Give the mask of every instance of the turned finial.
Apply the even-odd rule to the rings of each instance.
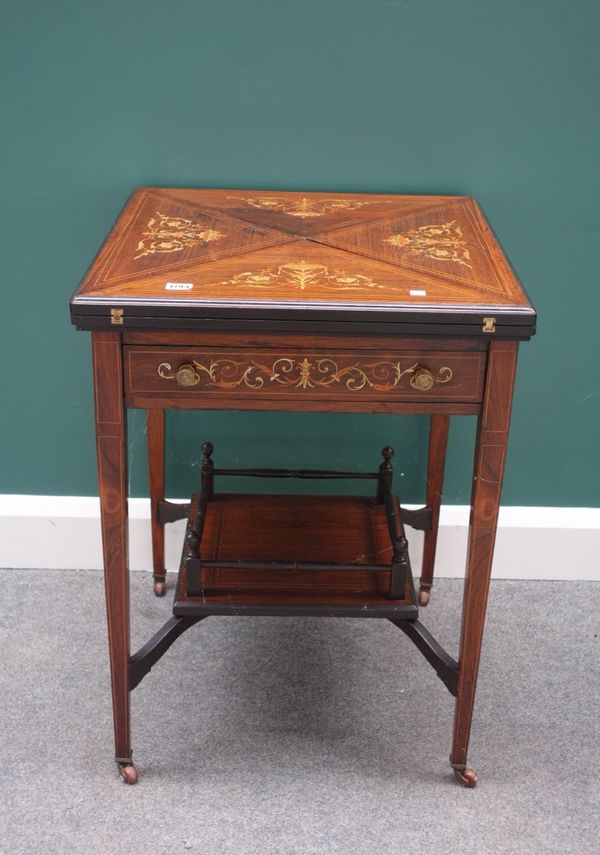
[[[213,444],[209,441],[205,441],[201,447],[202,454],[201,469],[201,489],[208,499],[212,499],[214,494],[213,481],[214,463],[211,458],[214,450]]]
[[[408,542],[405,536],[401,535],[395,539],[394,544],[394,555],[398,557],[401,560],[405,560],[408,555]]]
[[[381,454],[383,458],[378,471],[378,484],[376,497],[376,501],[383,502],[387,493],[391,490],[393,470],[391,462],[394,452],[393,448],[388,445],[382,449]]]
[[[186,546],[186,553],[188,557],[195,557],[198,551],[200,540],[199,536],[193,528],[187,534],[185,538]]]

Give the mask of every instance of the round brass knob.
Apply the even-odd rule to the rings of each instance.
[[[186,387],[194,385],[198,383],[199,377],[193,365],[189,364],[183,364],[178,368],[176,375],[176,382],[181,386]]]
[[[431,371],[427,368],[421,366],[416,368],[416,369],[410,380],[410,386],[421,392],[429,391],[434,386],[434,380]]]

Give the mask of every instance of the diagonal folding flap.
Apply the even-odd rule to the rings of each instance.
[[[423,275],[452,288],[454,294],[465,290],[482,303],[514,303],[521,294],[521,290],[506,261],[501,257],[496,245],[492,246],[485,222],[472,199],[451,199],[441,205],[400,213],[368,223],[341,229],[333,233],[319,235],[314,239],[324,244],[394,265],[416,277]]]
[[[185,279],[186,290],[170,290],[168,278],[163,274],[138,280],[122,281],[105,284],[99,296],[147,300],[205,304],[224,303],[243,306],[268,304],[337,305],[429,305],[440,302],[462,302],[471,305],[477,301],[470,288],[461,283],[452,283],[376,260],[309,241],[298,240],[281,246],[274,246],[207,264],[189,264],[179,272],[179,278]]]
[[[106,246],[92,275],[84,285],[84,290],[97,290],[113,284],[139,281],[158,274],[169,273],[202,263],[212,262],[264,247],[288,242],[292,239],[285,234],[228,217],[221,213],[175,199],[162,190],[140,192],[132,210],[127,227],[122,230],[115,241]]]
[[[288,191],[216,190],[173,190],[167,191],[175,197],[186,202],[201,198],[204,209],[210,209],[271,229],[297,237],[308,237],[329,232],[353,224],[359,225],[384,216],[417,210],[444,201],[445,197],[402,196],[365,194],[329,193],[303,193]]]

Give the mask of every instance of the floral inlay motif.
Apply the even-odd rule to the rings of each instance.
[[[142,232],[142,238],[139,242],[136,251],[135,260],[152,254],[179,252],[185,248],[200,242],[209,243],[225,236],[219,231],[201,226],[186,218],[176,217],[156,212],[157,219],[153,217],[149,220],[146,231]]]
[[[274,285],[288,285],[302,291],[309,287],[314,287],[333,285],[339,290],[383,289],[387,287],[376,282],[369,276],[349,273],[340,269],[329,270],[325,265],[301,260],[297,262],[290,262],[275,268],[264,268],[257,271],[248,271],[240,273],[230,279],[221,281],[217,285],[229,285],[244,286],[256,288],[268,288]]]
[[[312,218],[321,217],[329,213],[335,213],[339,211],[348,211],[357,210],[369,205],[380,204],[381,200],[334,199],[322,200],[317,200],[306,197],[291,199],[287,198],[262,196],[258,197],[245,197],[229,196],[228,199],[242,201],[251,207],[263,210],[277,211],[293,217],[302,218]]]
[[[426,257],[435,261],[453,262],[470,268],[470,255],[460,227],[454,221],[442,224],[425,225],[397,234],[389,235],[384,241],[413,255]]]
[[[416,379],[422,368],[416,363],[403,368],[400,362],[386,361],[360,363],[355,361],[344,364],[329,357],[307,357],[301,358],[281,357],[268,364],[255,359],[238,360],[230,358],[212,358],[204,362],[193,360],[189,364],[195,373],[190,386],[202,385],[228,389],[244,386],[253,390],[267,390],[270,384],[274,387],[281,386],[304,390],[311,389],[323,389],[337,385],[356,392],[366,389],[377,391],[390,391],[397,388],[405,377],[411,387],[420,390]],[[431,375],[431,384],[445,384],[453,378],[452,368],[441,366],[437,372],[437,376]],[[177,380],[177,371],[173,369],[170,363],[161,363],[156,372],[165,380]]]

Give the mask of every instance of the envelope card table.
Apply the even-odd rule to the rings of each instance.
[[[458,780],[472,788],[478,777],[466,762],[508,436],[518,344],[535,333],[536,315],[475,200],[465,197],[170,188],[139,188],[130,197],[71,302],[72,322],[92,335],[97,452],[117,765],[126,783],[137,781],[130,740],[130,692],[184,630],[211,615],[304,615],[388,618],[417,645],[456,700],[450,763]],[[394,494],[391,446],[370,472],[247,469],[242,475],[326,480],[353,477],[375,482],[364,496],[232,494],[219,492],[223,477],[235,471],[219,467],[218,437],[202,446],[201,489],[185,507],[165,501],[165,409],[257,410],[261,411],[428,414],[430,427],[425,508],[403,509]],[[143,408],[147,414],[155,594],[165,594],[164,525],[185,515],[188,524],[171,618],[137,653],[130,654],[127,537],[127,470],[126,409]],[[418,619],[432,586],[449,417],[460,414],[478,417],[460,643],[457,661],[444,650]],[[418,595],[413,586],[405,525],[424,530],[424,552]]]

